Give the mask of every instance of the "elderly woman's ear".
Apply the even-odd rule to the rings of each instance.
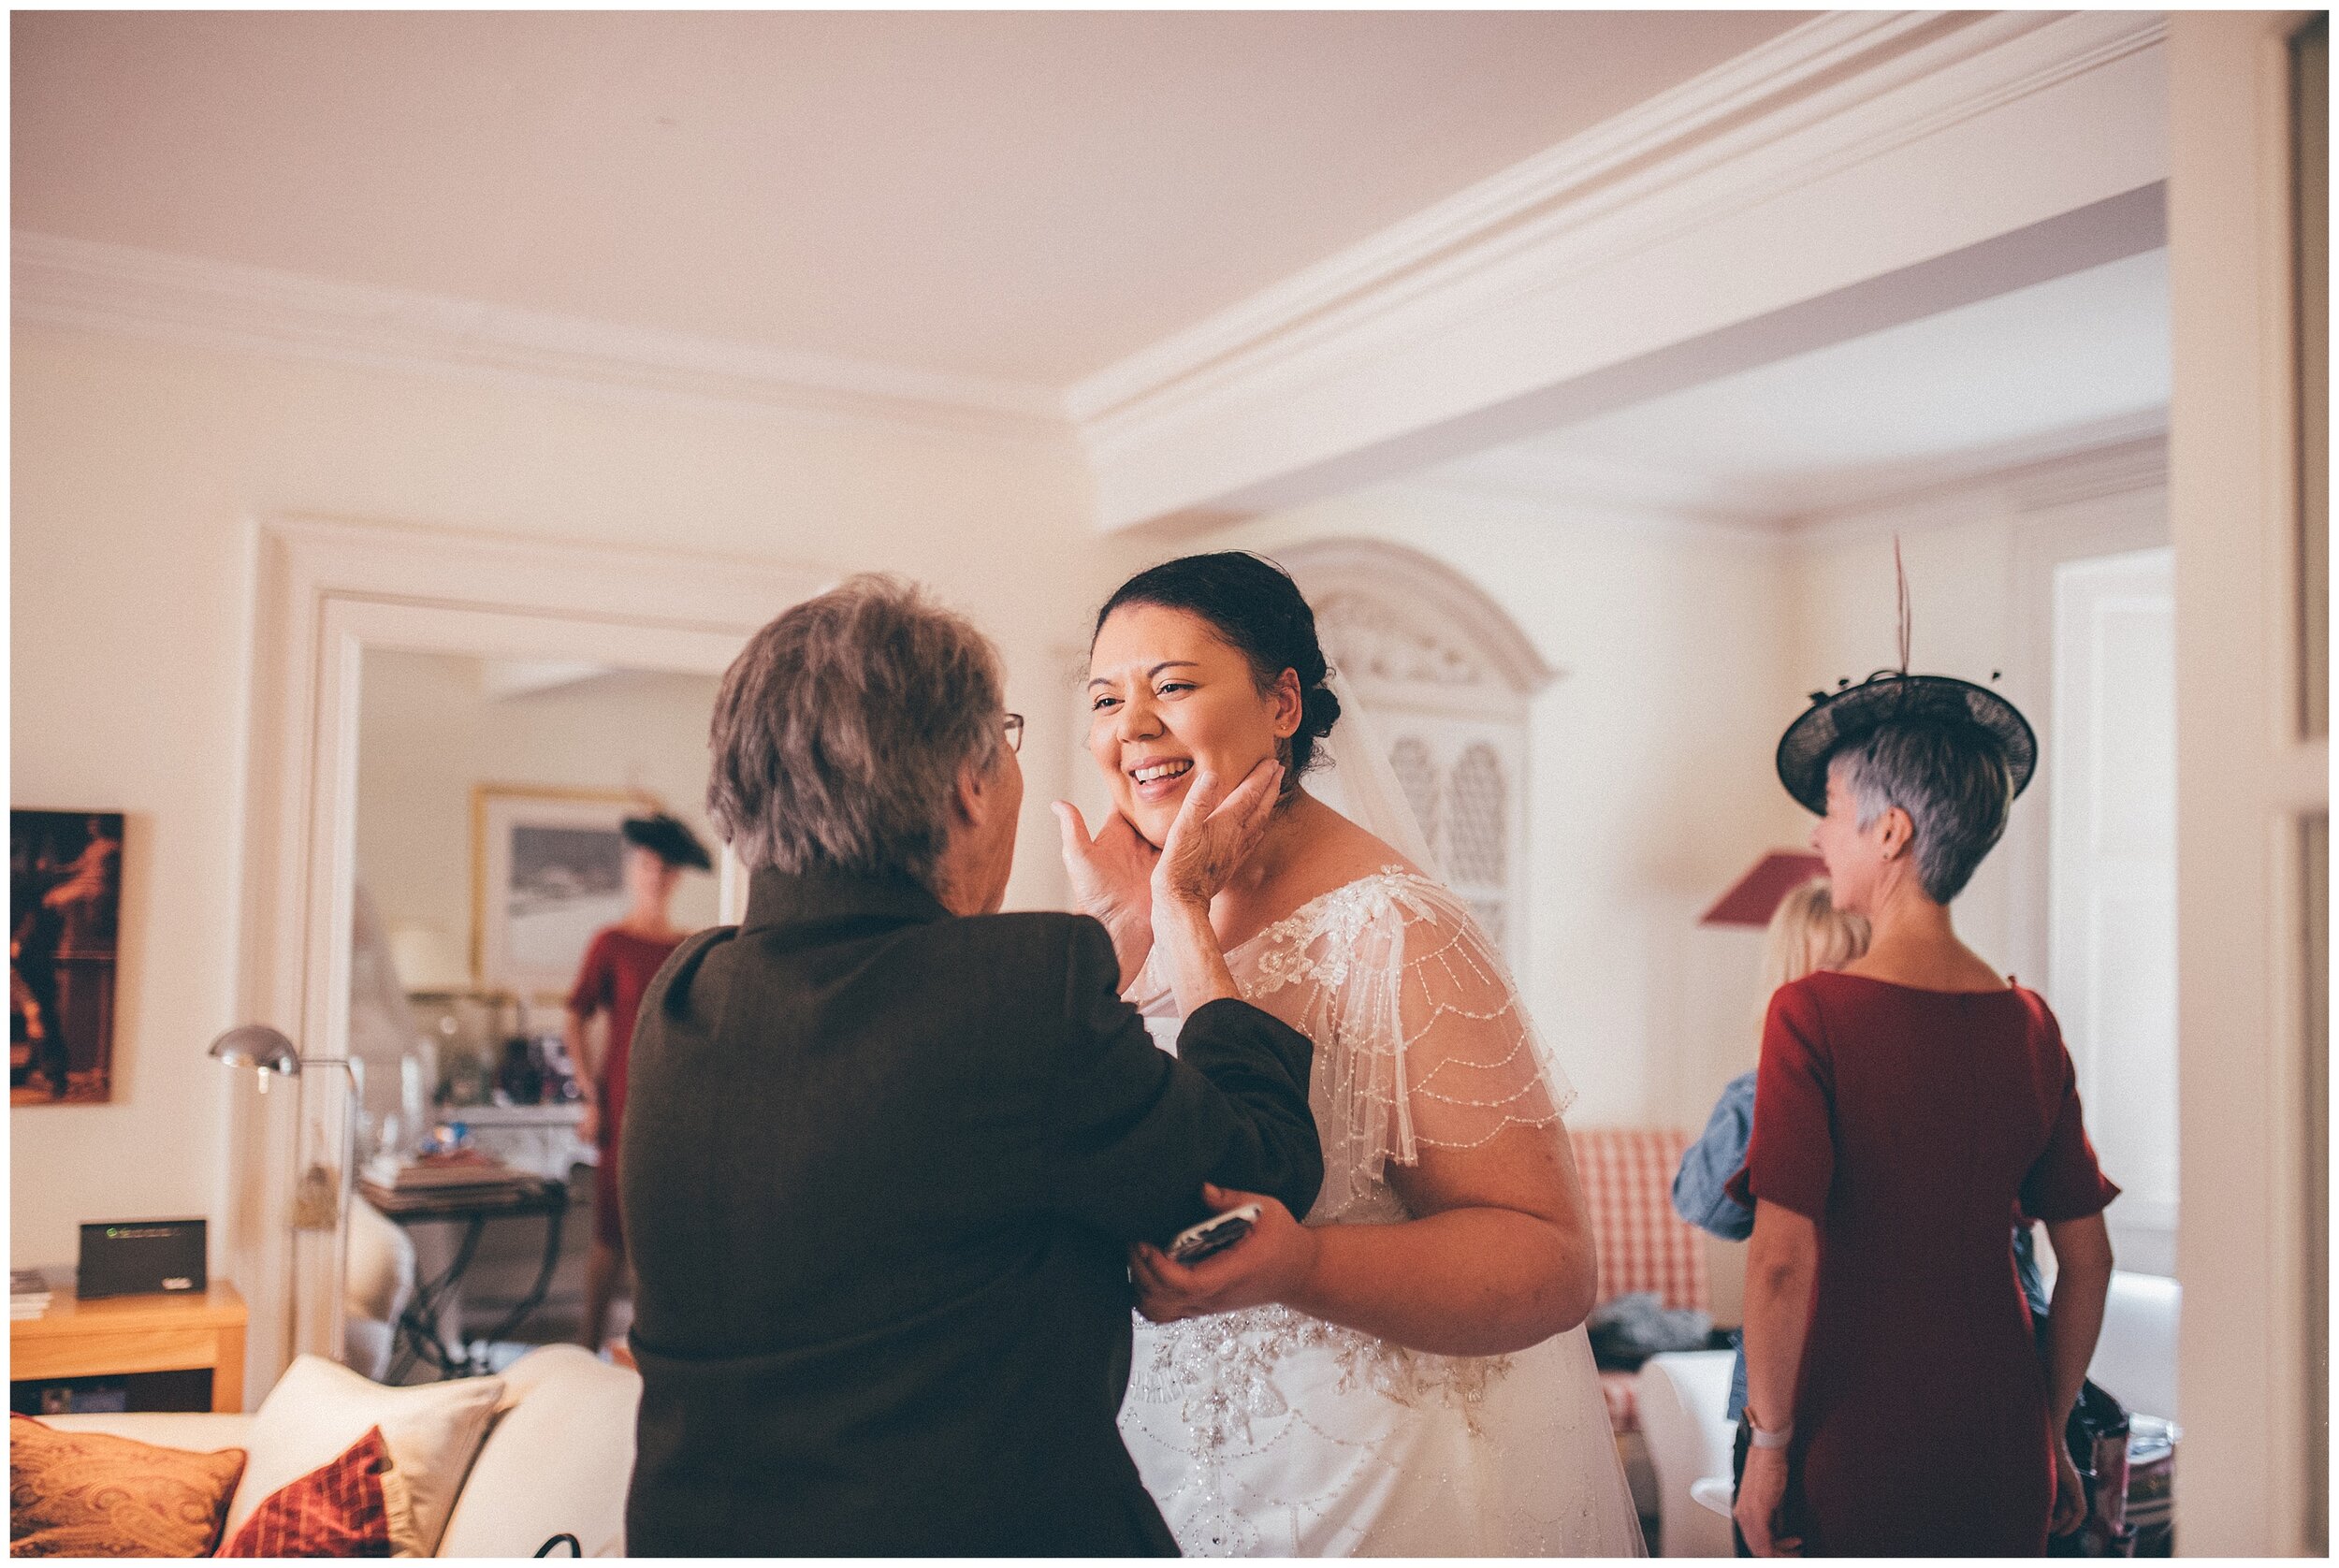
[[[1879,841],[1882,855],[1888,860],[1896,859],[1909,850],[1915,837],[1912,819],[1905,809],[1896,806],[1888,807],[1881,816],[1881,831]]]
[[[996,809],[1004,782],[1004,760],[995,760],[988,768],[970,762],[963,764],[955,776],[951,796],[952,814],[956,822],[966,827],[978,827],[990,820],[993,811]]]

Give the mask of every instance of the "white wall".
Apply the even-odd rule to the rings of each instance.
[[[1809,822],[1775,782],[1772,748],[1810,690],[1894,661],[1889,527],[1902,525],[1917,607],[1917,667],[2006,675],[2008,693],[2029,708],[2046,689],[2026,660],[2020,583],[2041,506],[1990,496],[1828,523],[1791,543],[1459,487],[1391,486],[1199,535],[1097,537],[1085,527],[1083,487],[1068,453],[720,407],[604,399],[278,362],[31,327],[17,334],[13,583],[17,803],[121,807],[130,814],[117,1100],[108,1107],[15,1115],[12,1259],[28,1264],[69,1257],[78,1219],[212,1211],[225,1077],[201,1053],[230,1018],[252,519],[304,512],[904,571],[936,585],[999,637],[1010,661],[1010,704],[1030,716],[1024,840],[1010,901],[1029,907],[1063,902],[1049,797],[1097,793],[1081,739],[1076,675],[1089,611],[1129,569],[1187,550],[1353,535],[1410,544],[1461,571],[1501,603],[1561,675],[1536,703],[1526,999],[1582,1092],[1578,1123],[1699,1125],[1722,1082],[1752,1062],[1757,936],[1696,926],[1696,916],[1765,849],[1802,843]],[[1959,909],[1968,936],[1992,956],[2017,946],[2009,854],[1987,864]]]
[[[2056,560],[2148,545],[2166,536],[2162,453],[2146,443],[2027,469],[1891,505],[1813,520],[1776,539],[1460,486],[1394,486],[1155,545],[1151,559],[1207,547],[1276,548],[1327,536],[1383,538],[1426,551],[1462,572],[1500,603],[1561,675],[1536,704],[1532,770],[1530,934],[1520,980],[1533,1011],[1582,1091],[1578,1123],[1700,1125],[1723,1082],[1752,1065],[1758,1030],[1759,933],[1698,927],[1696,916],[1765,849],[1803,845],[1812,823],[1778,785],[1771,762],[1778,736],[1817,690],[1897,663],[1893,537],[1899,534],[1914,599],[1912,667],[1997,682],[2052,743],[2049,610]],[[2013,827],[1956,905],[1960,930],[1981,952],[2044,987],[2044,789],[2036,786],[2017,806]]]
[[[1773,541],[1461,487],[1390,486],[1155,547],[1155,558],[1196,548],[1276,548],[1317,537],[1364,537],[1409,544],[1459,570],[1499,603],[1560,675],[1533,705],[1528,920],[1519,982],[1531,1011],[1580,1092],[1576,1125],[1701,1124],[1722,1082],[1752,1065],[1757,944],[1745,933],[1697,928],[1696,917],[1766,849],[1797,841],[1796,811],[1770,774],[1785,675],[1786,557]]]
[[[25,1110],[11,1115],[11,1261],[24,1266],[70,1259],[81,1219],[223,1213],[221,1133],[230,1085],[204,1048],[232,1019],[247,651],[254,518],[278,514],[322,514],[543,538],[568,538],[907,573],[933,584],[998,637],[1010,663],[1010,704],[1033,716],[1024,844],[1010,899],[1020,905],[1060,903],[1062,885],[1045,799],[1064,786],[1064,648],[1112,579],[1112,557],[1086,530],[1084,481],[1068,450],[718,404],[599,396],[269,359],[20,324],[13,341],[11,598],[13,802],[123,809],[128,818],[114,1101],[103,1107]]]
[[[2131,1191],[2108,1215],[2124,1267],[2155,1273],[2171,1271],[2175,1204],[2158,1201],[2155,1169],[2122,1169],[2117,1151],[2169,1135],[2177,1093],[2166,1061],[2137,1038],[2091,1038],[2083,972],[2059,976],[2050,965],[2050,829],[2055,761],[2061,755],[2052,633],[2056,564],[2123,555],[2166,543],[2169,528],[2164,449],[2150,442],[2131,449],[2082,456],[1899,504],[1826,519],[1799,535],[1793,577],[1794,691],[1804,693],[1897,664],[1894,543],[1898,536],[1912,599],[1911,669],[1995,684],[2033,723],[2043,764],[2013,809],[2006,837],[1983,864],[1953,909],[1959,935],[1985,959],[2037,991],[2064,1016],[2067,1038],[2083,1066],[2083,1109],[2113,1180]],[[2122,1075],[2121,1095],[2098,1101],[2084,1087],[2101,1080],[2084,1071],[2092,1047]]]
[[[2049,690],[2047,672],[2030,669],[2024,646],[2016,571],[2015,514],[1999,497],[1987,494],[1927,512],[1849,518],[1804,542],[1796,551],[1789,706],[1780,728],[1808,705],[1808,693],[1898,665],[1894,532],[1897,525],[1912,598],[1911,669],[1988,683],[1993,670],[2005,673],[1996,687],[2037,723]],[[1956,924],[1966,941],[2000,968],[2025,968],[2012,953],[2010,856],[1993,852],[1954,906]],[[2018,817],[2037,809],[2028,792],[2013,807]],[[1812,820],[1800,813],[1805,833]]]
[[[457,954],[469,954],[473,937],[472,788],[490,783],[647,792],[714,847],[705,812],[707,728],[718,683],[714,676],[627,670],[547,690],[499,698],[482,690],[485,662],[477,658],[382,649],[365,655],[359,729],[356,871],[386,932],[417,925],[442,934]],[[717,922],[717,879],[709,874],[689,874],[677,885],[672,912],[678,926],[689,931]]]

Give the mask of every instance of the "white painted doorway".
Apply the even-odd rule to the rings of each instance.
[[[2086,1120],[2101,1163],[2124,1192],[2106,1215],[2121,1267],[2134,1271],[2173,1276],[2178,1194],[2174,603],[2172,550],[2162,547],[2064,561],[2055,569],[2053,608],[2053,721],[2048,936],[2049,989],[2074,1063]]]

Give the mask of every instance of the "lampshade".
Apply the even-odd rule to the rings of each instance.
[[[1825,875],[1824,862],[1816,854],[1779,849],[1765,855],[1701,917],[1700,924],[1763,927],[1766,924],[1788,892],[1815,877]]]
[[[300,1071],[300,1058],[292,1041],[281,1032],[268,1025],[249,1024],[234,1028],[217,1038],[209,1048],[210,1056],[232,1066],[253,1066],[267,1073],[296,1075]]]

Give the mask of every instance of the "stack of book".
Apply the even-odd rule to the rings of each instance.
[[[380,1208],[396,1209],[458,1196],[464,1198],[495,1197],[534,1186],[533,1178],[475,1150],[462,1149],[448,1152],[425,1154],[405,1158],[380,1156],[366,1165],[359,1183],[367,1197]]]
[[[13,1269],[11,1272],[11,1321],[38,1318],[45,1314],[51,1299],[51,1291],[43,1275],[37,1270]]]

